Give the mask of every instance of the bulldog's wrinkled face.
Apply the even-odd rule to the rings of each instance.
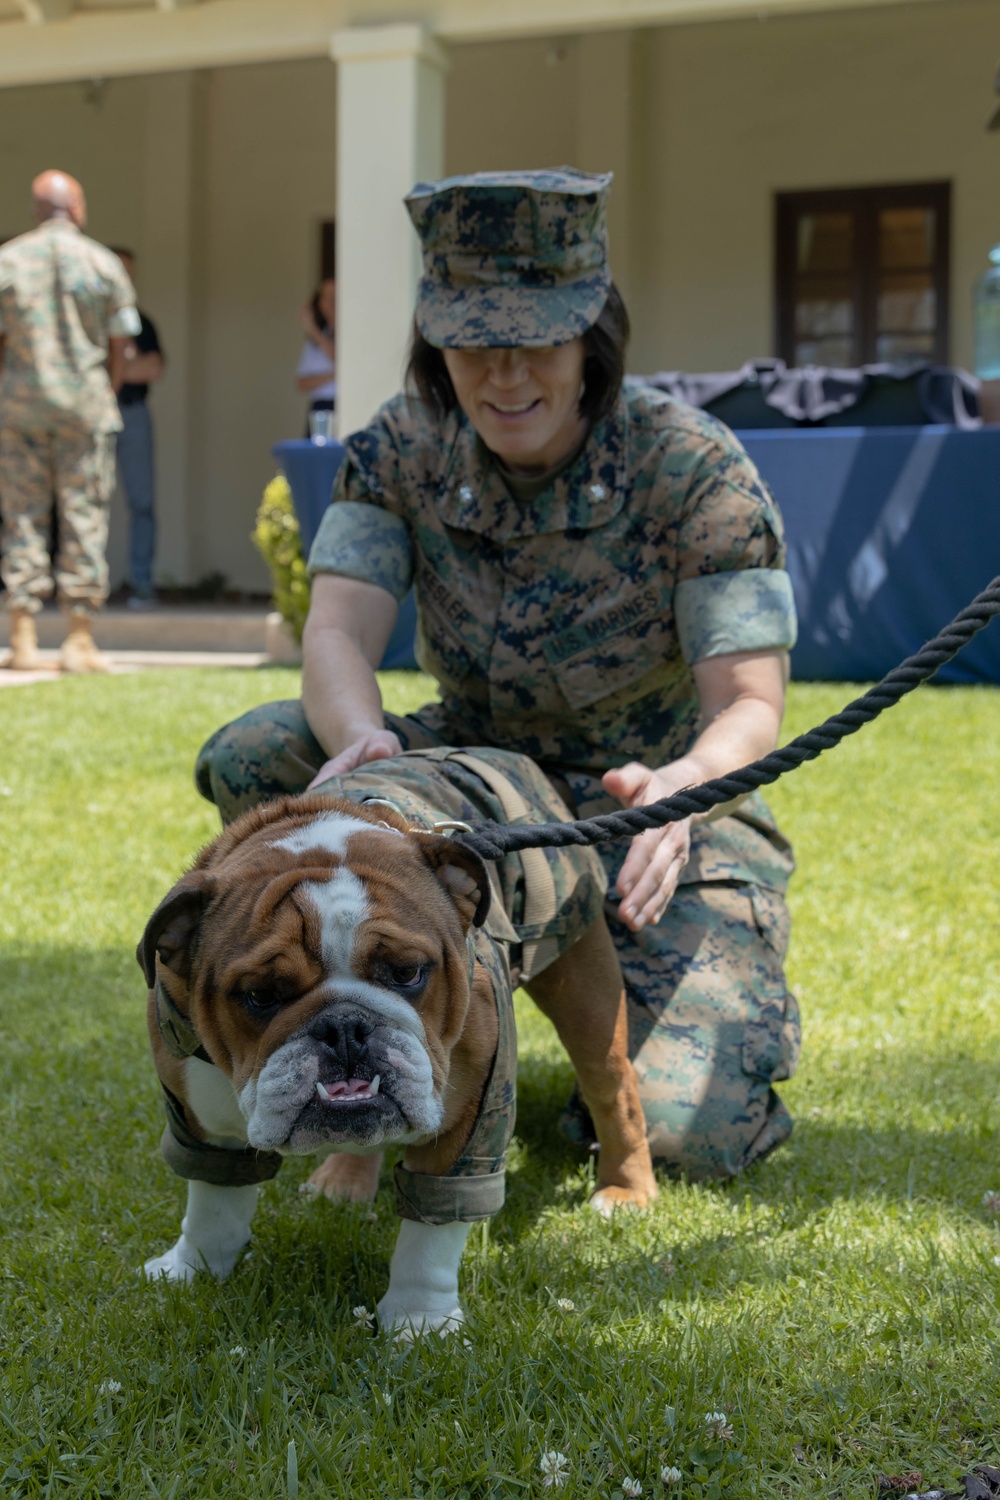
[[[468,929],[485,917],[490,888],[480,859],[451,839],[409,831],[394,813],[307,795],[257,809],[229,827],[152,916],[140,952],[150,980],[158,956],[157,976],[215,1064],[230,1078],[252,1147],[294,1154],[334,1148],[366,1152],[432,1137],[443,1124],[450,1053],[462,1032],[469,1001]]]

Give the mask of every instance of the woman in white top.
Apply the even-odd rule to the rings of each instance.
[[[323,280],[313,298],[301,309],[299,321],[307,336],[297,368],[297,389],[310,396],[310,411],[335,411],[337,394],[335,330],[336,308],[336,281],[332,278]]]

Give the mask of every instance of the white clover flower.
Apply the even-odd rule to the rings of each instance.
[[[726,1412],[713,1411],[705,1414],[704,1420],[710,1435],[722,1440],[733,1438],[733,1427],[729,1425]]]
[[[101,1383],[98,1389],[98,1395],[111,1395],[120,1393],[123,1388],[121,1383],[112,1379],[108,1379]]]
[[[996,1255],[992,1258],[992,1262],[994,1266],[1000,1267],[1000,1255]]]
[[[242,1345],[237,1345],[232,1347],[229,1351],[230,1357],[237,1358],[244,1356],[246,1354],[246,1350]]]
[[[363,1305],[359,1305],[352,1308],[355,1326],[369,1328],[374,1326],[374,1314],[368,1311],[367,1307]]]
[[[680,1483],[683,1477],[682,1471],[678,1467],[671,1465],[665,1465],[661,1470],[660,1476],[663,1483],[668,1485]]]
[[[539,1469],[543,1477],[543,1487],[550,1487],[559,1488],[567,1481],[569,1470],[569,1461],[564,1454],[555,1450],[544,1450],[539,1463]]]
[[[575,1304],[570,1298],[559,1298],[555,1304],[561,1311],[566,1312],[575,1311]]]
[[[624,1477],[621,1484],[622,1494],[627,1497],[638,1497],[642,1495],[642,1485],[640,1480],[636,1478]]]
[[[983,1195],[981,1201],[981,1205],[985,1212],[992,1215],[1000,1214],[1000,1192],[993,1190],[988,1190]]]

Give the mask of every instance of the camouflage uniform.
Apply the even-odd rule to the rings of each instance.
[[[796,627],[780,515],[751,462],[728,430],[713,419],[635,383],[627,383],[614,412],[594,426],[581,451],[560,471],[527,488],[506,476],[459,408],[438,420],[415,399],[398,395],[346,443],[346,459],[310,556],[310,569],[373,582],[401,600],[412,582],[418,605],[417,660],[439,683],[441,700],[390,726],[410,745],[415,731],[443,744],[499,746],[525,754],[567,784],[581,818],[617,807],[601,786],[601,773],[634,760],[658,768],[686,754],[698,732],[699,705],[691,664],[722,654],[791,647]],[[790,927],[784,896],[793,857],[760,796],[731,816],[696,826],[681,882],[660,923],[633,934],[618,918],[614,883],[628,847],[625,840],[599,850],[608,878],[606,909],[630,1000],[630,1043],[654,1157],[693,1176],[734,1174],[786,1138],[792,1123],[771,1085],[793,1072],[799,1049],[798,1011],[781,969]],[[408,202],[427,249],[417,317],[425,336],[438,345],[553,344],[574,336],[574,315],[591,317],[595,270],[580,245],[600,237],[607,180],[555,173],[461,179],[415,191]],[[326,756],[295,705],[259,708],[214,736],[199,758],[198,785],[228,816],[262,796],[303,789]],[[525,267],[537,265],[548,298],[525,299]],[[579,1110],[569,1128],[584,1137],[589,1123]]]
[[[138,333],[139,325],[131,284],[116,256],[81,233],[70,221],[54,218],[0,248],[0,334],[3,338],[3,370],[0,382],[0,510],[3,520],[2,574],[11,608],[36,612],[53,590],[47,545],[48,519],[54,493],[58,507],[60,544],[54,583],[62,602],[74,613],[89,614],[99,609],[107,594],[106,540],[115,461],[114,437],[122,422],[105,367],[109,337]]]

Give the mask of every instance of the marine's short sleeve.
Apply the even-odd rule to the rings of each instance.
[[[111,314],[108,323],[108,331],[109,337],[137,337],[141,331],[141,319],[136,307],[123,307]]]
[[[693,468],[678,530],[677,571],[673,605],[682,652],[687,663],[734,652],[790,648],[796,640],[796,618],[791,582],[784,568],[785,553],[783,525],[778,509],[748,456],[728,430],[713,422],[711,436],[697,465]]]
[[[142,326],[141,319],[136,306],[135,292],[130,279],[116,256],[111,258],[109,269],[109,287],[107,303],[109,337],[135,337],[140,334]]]
[[[418,454],[428,441],[419,415],[403,393],[385,404],[368,425],[345,438],[345,456],[334,487],[333,501],[323,518],[309,557],[309,573],[327,572],[378,584],[401,601],[411,587],[414,571],[414,538],[405,513],[413,507],[415,492],[427,481],[426,466]],[[430,447],[439,455],[441,445],[430,440]]]
[[[790,649],[796,641],[796,616],[790,578],[784,569],[746,569],[714,574],[706,574],[678,583],[674,596],[674,612],[683,657],[690,664],[716,656],[748,651]]]
[[[7,294],[12,292],[13,279],[8,260],[0,253],[0,337],[6,333],[5,301],[7,301]]]
[[[342,577],[356,577],[364,583],[375,583],[401,602],[407,595],[415,574],[411,535],[403,517],[385,509],[366,489],[354,463],[348,455],[340,469],[333,492],[333,502],[324,513],[309,554],[309,573],[335,573]]]

